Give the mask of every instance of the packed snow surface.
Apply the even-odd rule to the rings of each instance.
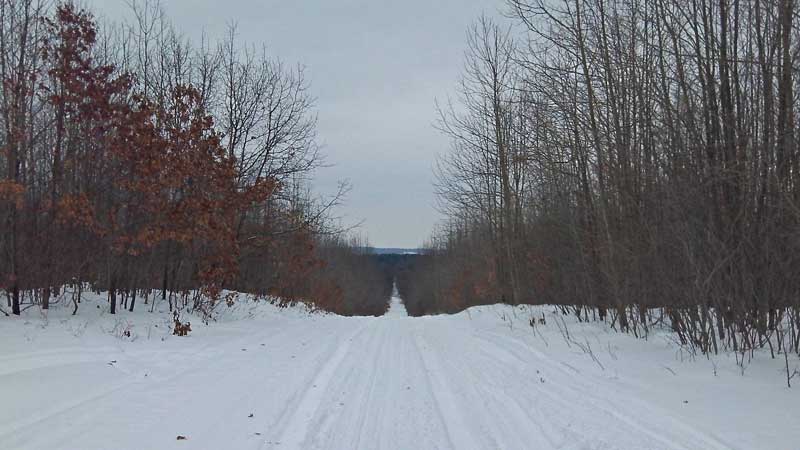
[[[689,355],[673,343],[668,332],[654,333],[646,340],[612,332],[602,323],[578,323],[574,317],[558,315],[552,307],[481,306],[453,316],[408,318],[400,301],[394,298],[389,313],[379,318],[348,318],[309,312],[299,307],[285,309],[245,299],[226,309],[207,327],[194,317],[189,337],[172,337],[168,311],[149,313],[145,304],[137,312],[107,315],[102,297],[90,295],[74,318],[64,306],[50,311],[48,317],[30,309],[22,318],[0,318],[0,449],[116,449],[782,449],[800,449],[800,387],[786,388],[782,362],[760,352],[742,373],[731,354],[709,358]],[[544,314],[546,323],[530,327],[530,317]]]

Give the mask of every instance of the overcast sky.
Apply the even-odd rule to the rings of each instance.
[[[448,148],[448,140],[432,128],[436,118],[434,102],[454,93],[462,65],[467,27],[482,13],[495,17],[503,6],[503,0],[161,0],[165,10],[178,29],[190,38],[198,39],[203,31],[212,38],[221,36],[230,22],[238,23],[241,43],[266,44],[273,54],[288,62],[305,64],[317,103],[319,118],[319,136],[328,162],[334,166],[318,171],[314,184],[315,191],[324,194],[334,191],[338,180],[348,179],[354,187],[340,213],[350,224],[364,221],[361,229],[375,247],[414,247],[426,240],[439,218],[435,209],[431,170],[436,154]],[[115,19],[129,12],[125,0],[85,0],[100,16]]]

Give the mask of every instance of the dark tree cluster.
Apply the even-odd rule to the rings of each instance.
[[[598,317],[617,329],[644,336],[655,323],[669,324],[682,342],[707,353],[730,348],[744,353],[763,347],[782,353],[800,352],[800,158],[797,116],[800,48],[799,3],[792,0],[654,0],[509,0],[510,29],[483,18],[471,29],[460,97],[442,108],[440,128],[452,138],[452,148],[438,161],[438,191],[447,221],[432,240],[430,254],[413,270],[409,302],[423,302],[429,311],[452,311],[488,302],[557,304],[583,318]]]
[[[27,307],[49,308],[54,302],[71,302],[77,312],[82,288],[109,292],[109,312],[116,313],[120,304],[132,312],[138,299],[154,308],[157,302],[168,302],[170,310],[189,308],[207,315],[226,300],[223,289],[275,296],[289,302],[301,301],[344,314],[381,314],[388,300],[377,266],[367,261],[333,224],[329,213],[346,192],[346,185],[330,200],[312,200],[305,181],[319,164],[314,106],[302,68],[290,67],[262,51],[237,44],[235,27],[219,43],[194,46],[175,30],[155,1],[131,1],[132,21],[100,28],[90,13],[71,2],[55,3],[45,0],[0,0],[0,285],[8,298],[0,313],[19,315]]]
[[[430,283],[421,279],[429,271],[434,269],[431,260],[431,255],[424,254],[397,255],[393,267],[393,272],[398,295],[402,299],[407,311],[410,316],[418,317],[438,312],[456,312],[436,305],[435,301],[427,287]]]

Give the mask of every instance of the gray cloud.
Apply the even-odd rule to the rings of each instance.
[[[387,1],[346,0],[161,0],[169,17],[184,34],[197,40],[204,31],[211,39],[221,36],[230,22],[238,23],[240,41],[257,45],[266,44],[271,53],[289,62],[305,64],[317,102],[320,123],[319,134],[327,159],[334,166],[321,169],[315,176],[315,190],[323,194],[332,192],[339,179],[349,179],[354,188],[340,213],[351,223],[364,220],[362,230],[375,246],[414,247],[427,238],[438,218],[434,205],[431,168],[436,154],[448,147],[448,140],[432,128],[436,118],[434,100],[452,93],[460,74],[467,27],[483,12],[494,16],[503,5],[503,0],[409,0]],[[87,4],[102,16],[115,19],[128,12],[124,0],[87,0]]]

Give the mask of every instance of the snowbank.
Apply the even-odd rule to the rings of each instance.
[[[654,331],[647,341],[611,331],[605,323],[579,323],[574,316],[563,316],[550,307],[511,307],[502,305],[475,307],[454,316],[408,318],[397,298],[386,317],[350,318],[309,312],[304,306],[282,308],[244,296],[232,308],[222,307],[211,324],[186,314],[181,318],[192,322],[193,333],[186,337],[171,336],[171,314],[161,304],[153,314],[139,304],[135,313],[106,314],[105,297],[89,294],[75,317],[67,307],[58,306],[45,315],[29,309],[22,318],[0,318],[0,449],[245,449],[264,448],[405,449],[411,448],[596,449],[793,449],[800,440],[800,389],[786,389],[783,363],[759,352],[743,371],[733,355],[702,357],[682,351],[666,330]]]

